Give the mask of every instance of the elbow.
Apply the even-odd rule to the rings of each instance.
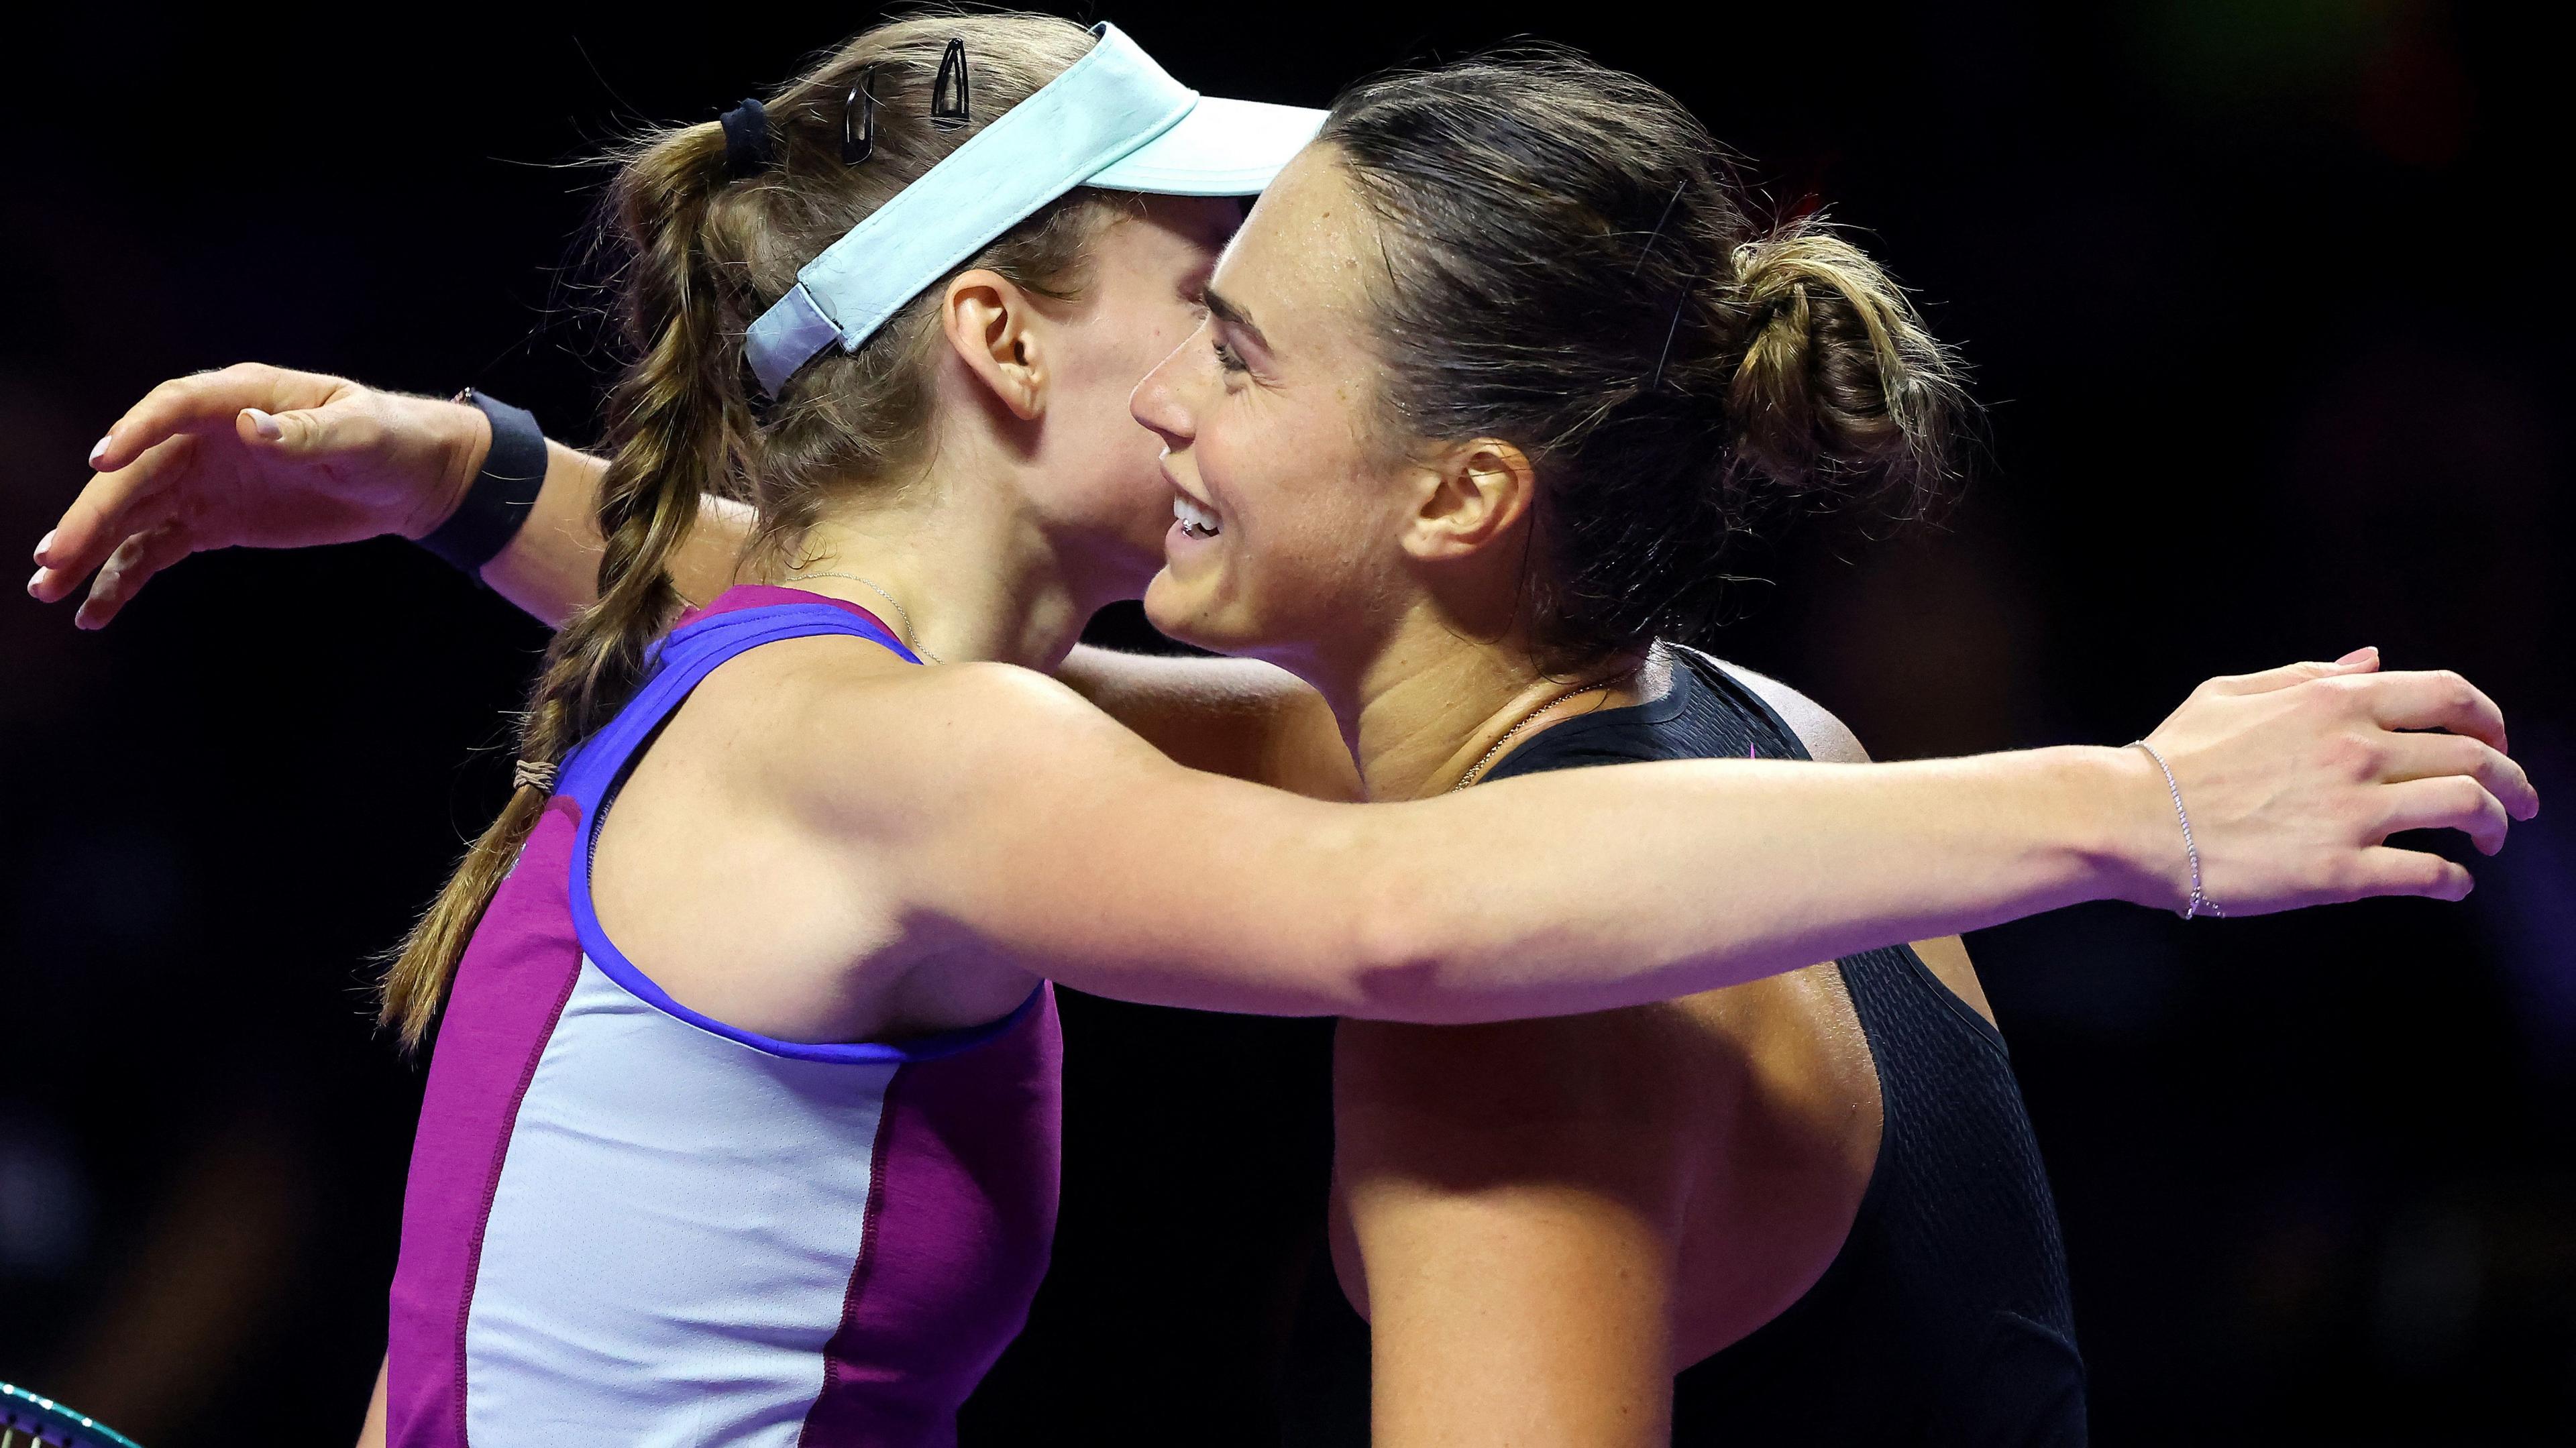
[[[1422,1024],[1446,1024],[1496,1018],[1491,1004],[1473,1000],[1467,987],[1478,975],[1485,921],[1472,892],[1462,892],[1426,859],[1420,841],[1388,829],[1409,819],[1405,807],[1359,809],[1301,806],[1320,828],[1288,876],[1297,882],[1279,902],[1284,929],[1272,938],[1294,944],[1297,960],[1289,966],[1319,1010],[1348,1018]],[[1274,863],[1265,873],[1274,880],[1281,876]]]
[[[1442,931],[1424,901],[1396,892],[1379,891],[1356,911],[1346,956],[1338,962],[1336,1013],[1350,1018],[1440,1025],[1472,1017],[1456,985],[1460,958],[1458,931]]]

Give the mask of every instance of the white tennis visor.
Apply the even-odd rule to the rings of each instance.
[[[753,323],[746,336],[746,353],[758,381],[774,397],[797,371],[830,345],[853,351],[910,299],[954,270],[1007,230],[1077,186],[1181,196],[1256,195],[1321,127],[1323,111],[1202,96],[1176,82],[1120,30],[1103,23],[1094,47],[1055,79],[987,125],[800,270],[797,285]]]

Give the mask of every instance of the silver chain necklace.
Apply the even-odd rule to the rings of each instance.
[[[818,578],[835,578],[859,582],[876,593],[894,608],[903,622],[912,650],[928,663],[939,664],[944,662],[920,642],[920,634],[902,603],[878,584],[862,576],[839,572],[810,572],[790,575],[783,582],[791,583]]]

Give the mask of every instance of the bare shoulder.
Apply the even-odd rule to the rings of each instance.
[[[1741,665],[1711,657],[1711,661],[1760,698],[1781,718],[1816,760],[1832,762],[1868,762],[1869,756],[1851,729],[1821,705],[1789,685]]]
[[[1747,668],[1712,657],[1711,661],[1760,697],[1796,733],[1814,759],[1833,762],[1864,763],[1870,759],[1855,735],[1842,721],[1808,697],[1784,683]],[[1994,1012],[1962,941],[1956,935],[1912,943],[1915,951],[1937,979],[1990,1023],[1994,1022]]]
[[[900,660],[865,639],[828,635],[770,643],[724,663],[695,690],[665,741],[705,757],[739,788],[817,824],[828,818],[834,835],[868,819],[883,823],[916,816],[924,802],[1002,780],[1112,764],[1126,753],[1152,751],[1073,691],[1040,673],[1004,664],[976,663],[923,667]]]
[[[906,860],[971,770],[957,766],[972,742],[941,747],[941,712],[982,682],[939,679],[862,639],[830,635],[775,640],[725,661],[700,681],[640,761],[604,826],[594,883],[601,915],[632,956],[675,998],[720,1020],[796,1041],[850,1040],[952,1028],[994,1018],[1025,997],[1034,980],[1014,961],[972,951],[925,919],[920,875]],[[1007,703],[1046,698],[1046,680],[996,680],[982,692]]]
[[[812,672],[790,691],[779,721],[791,753],[843,773],[857,772],[881,786],[898,784],[903,776],[955,785],[977,776],[1047,774],[1153,753],[1145,743],[1063,683],[1038,672],[1003,663],[967,663],[922,667],[896,663],[889,667]]]
[[[834,757],[863,754],[879,746],[910,752],[926,749],[944,752],[1060,741],[1069,735],[1121,733],[1115,721],[1059,681],[1031,670],[1003,663],[968,663],[921,667],[895,660],[861,640],[815,639],[772,646],[776,719],[797,742]],[[801,648],[815,651],[809,660],[791,652]]]

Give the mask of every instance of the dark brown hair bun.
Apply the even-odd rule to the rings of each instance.
[[[1382,428],[1392,447],[1487,436],[1518,444],[1540,468],[1539,539],[1531,571],[1540,646],[1559,664],[1704,632],[1721,613],[1726,545],[1786,499],[1883,497],[1912,512],[1950,480],[1952,443],[1968,410],[1958,366],[1886,271],[1816,218],[1763,226],[1716,140],[1664,91],[1561,48],[1539,46],[1361,83],[1340,98],[1322,132],[1373,215],[1388,258],[1372,296],[1383,363]]]

